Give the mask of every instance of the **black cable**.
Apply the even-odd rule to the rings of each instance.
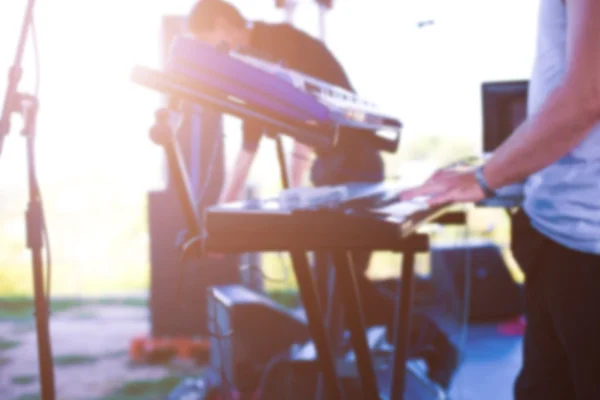
[[[254,270],[258,272],[262,278],[263,280],[274,283],[280,283],[282,284],[288,281],[289,274],[283,267],[282,269],[284,272],[284,278],[275,278],[271,277],[264,273],[264,272],[260,266],[254,265],[243,265],[239,267],[240,271],[250,270]],[[285,267],[285,265],[282,266]]]
[[[244,265],[240,266],[240,270],[243,271],[248,270],[248,269],[257,271],[265,281],[268,281],[274,283],[278,283],[282,284],[288,281],[290,276],[289,269],[284,261],[281,253],[278,254],[280,261],[281,269],[283,272],[283,278],[274,278],[264,273],[261,267],[256,265]]]
[[[258,391],[262,399],[264,390],[268,382],[269,376],[273,370],[279,363],[287,361],[291,361],[290,356],[286,353],[280,353],[271,358],[267,363],[265,367],[262,372],[261,377],[258,384]],[[286,397],[289,395],[289,382],[287,382],[288,390],[283,391],[286,393]]]
[[[220,333],[220,327],[218,321],[216,317],[211,318],[209,317],[209,321],[215,328],[215,330],[210,329],[210,323],[209,326],[208,333],[209,337],[216,338],[218,350],[220,353],[223,357],[224,351],[222,340],[225,339],[231,339],[234,333],[232,329],[225,333]],[[232,395],[235,388],[228,378],[223,359],[220,359],[219,372],[221,376],[222,381],[221,386],[224,391],[223,395],[226,400],[233,400]],[[230,341],[230,348],[233,350],[234,345]],[[231,369],[235,366],[230,365]]]

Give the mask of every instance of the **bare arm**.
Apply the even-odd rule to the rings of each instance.
[[[240,150],[236,158],[233,170],[221,195],[219,203],[224,203],[237,201],[241,199],[242,197],[249,173],[251,167],[255,157],[257,149],[244,149],[246,148]]]
[[[551,95],[536,114],[527,120],[495,153],[485,167],[485,175],[492,188],[497,188],[523,180],[533,173],[550,165],[565,155],[576,146],[586,137],[590,130],[600,119],[600,43],[600,0],[567,0],[568,18],[567,46],[568,64],[567,74],[563,82]]]
[[[291,165],[291,187],[297,187],[301,186],[305,177],[309,170],[312,163],[311,159],[312,155],[312,152],[310,148],[297,141],[295,141],[293,150],[292,154]]]
[[[243,128],[243,145],[236,157],[233,169],[221,194],[219,202],[222,203],[237,201],[241,200],[242,196],[252,164],[255,158],[263,133],[263,126],[255,121],[244,121]]]

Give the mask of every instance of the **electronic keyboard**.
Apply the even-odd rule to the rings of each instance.
[[[342,246],[378,249],[387,249],[391,243],[412,236],[421,225],[433,221],[447,221],[455,220],[458,225],[464,223],[463,213],[454,212],[456,205],[429,207],[426,196],[402,202],[399,196],[409,187],[401,182],[382,182],[378,183],[354,183],[329,187],[288,189],[284,191],[276,198],[246,201],[219,205],[208,208],[205,213],[206,245],[209,251],[235,252],[260,251],[285,251],[291,247],[311,249]],[[498,190],[499,196],[481,201],[479,206],[511,208],[521,205],[522,195],[512,186]]]
[[[223,204],[210,207],[205,211],[205,246],[207,251],[217,252],[284,251],[294,248],[313,250],[328,248],[339,248],[388,249],[390,245],[410,236],[420,224],[440,216],[447,207],[430,208],[424,199],[415,199],[409,202],[398,202],[397,187],[392,184],[388,191],[385,184],[366,184],[359,183],[337,187],[315,189],[322,194],[308,200],[291,199],[284,191],[278,198]]]
[[[327,83],[274,63],[245,54],[216,48],[190,37],[180,36],[173,41],[167,65],[163,72],[140,66],[135,67],[132,74],[133,81],[141,85],[166,94],[171,97],[217,109],[221,112],[247,119],[262,121],[267,129],[286,134],[307,145],[322,150],[334,148],[342,135],[357,136],[379,150],[395,152],[399,143],[402,124],[399,120],[383,113],[373,104],[344,89]]]

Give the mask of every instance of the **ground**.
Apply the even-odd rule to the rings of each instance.
[[[143,400],[164,399],[165,394],[185,376],[198,374],[200,370],[197,366],[181,363],[172,363],[168,365],[134,365],[128,358],[128,347],[132,337],[149,333],[150,326],[147,307],[142,304],[129,304],[105,302],[82,302],[78,304],[72,302],[54,307],[51,326],[52,342],[55,366],[57,400]],[[37,345],[33,317],[22,308],[16,312],[0,303],[0,333],[0,400],[31,400],[40,398],[39,391]]]

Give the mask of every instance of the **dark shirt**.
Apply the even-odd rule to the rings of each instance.
[[[302,73],[354,92],[353,88],[342,66],[326,46],[319,40],[299,30],[288,24],[275,24],[255,23],[252,32],[250,43],[251,47],[264,54],[270,56],[273,61],[282,62],[284,66]]]
[[[299,30],[288,24],[271,24],[256,22],[253,27],[250,42],[250,47],[269,58],[270,61],[279,62],[286,67],[350,91],[355,92],[342,66],[328,48],[319,40]],[[339,149],[331,153],[319,154],[312,171],[313,182],[317,185],[343,183],[350,181],[375,181],[383,179],[383,168],[381,159],[377,150],[366,148],[358,143],[350,143],[341,139]],[[244,125],[244,140],[245,146],[256,142],[262,132],[252,122]]]

